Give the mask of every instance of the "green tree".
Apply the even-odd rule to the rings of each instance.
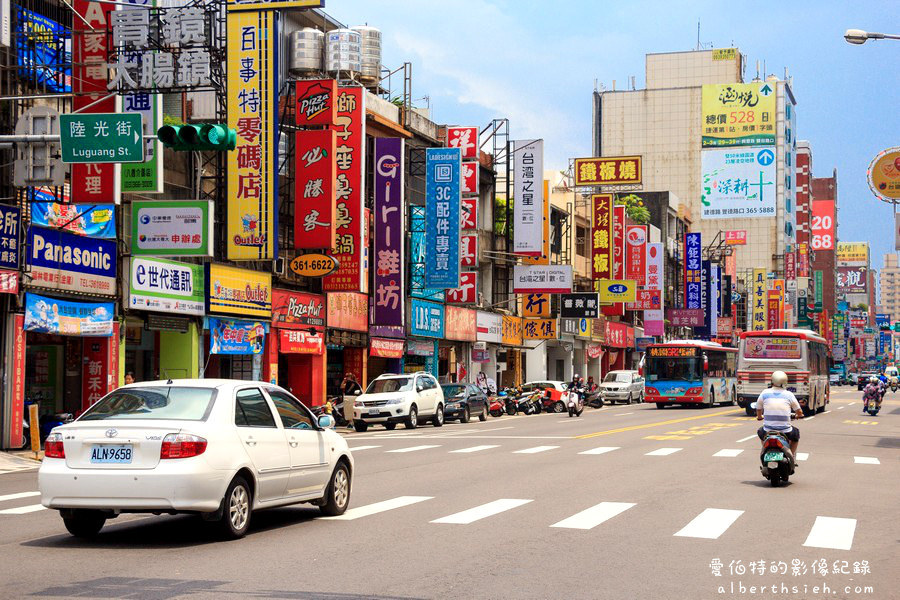
[[[616,205],[624,205],[627,216],[633,221],[638,224],[645,225],[650,222],[650,213],[644,206],[643,200],[638,195],[630,194],[626,196],[617,197],[616,201]]]

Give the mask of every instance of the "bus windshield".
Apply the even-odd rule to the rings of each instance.
[[[698,357],[680,358],[672,358],[650,357],[646,363],[647,381],[699,381],[703,379],[703,367],[702,358]]]

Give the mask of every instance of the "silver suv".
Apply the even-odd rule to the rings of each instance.
[[[603,400],[611,404],[621,401],[630,404],[634,402],[642,403],[644,399],[644,380],[638,371],[630,370],[620,370],[608,372],[603,381],[599,386]]]
[[[421,419],[429,419],[436,428],[444,424],[444,397],[442,388],[431,374],[423,373],[415,373],[402,375],[382,375],[371,382],[365,392],[356,398],[354,406],[354,428],[359,432],[365,432],[369,425],[380,424],[392,431],[401,421],[408,429],[415,429]]]

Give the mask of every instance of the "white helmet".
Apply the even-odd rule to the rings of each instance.
[[[872,383],[876,383],[879,381],[877,377],[873,376],[872,375],[869,379],[869,382]]]
[[[785,386],[788,382],[788,378],[785,372],[781,371],[774,371],[771,376],[771,382],[772,386],[780,388]]]

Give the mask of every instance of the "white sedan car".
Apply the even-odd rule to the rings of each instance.
[[[247,532],[253,510],[306,502],[319,506],[322,512],[332,516],[344,513],[349,503],[354,462],[346,441],[332,429],[332,417],[326,414],[317,419],[304,405],[282,388],[261,382],[202,379],[143,382],[119,388],[95,403],[75,421],[55,428],[46,440],[44,458],[37,478],[43,506],[59,510],[69,532],[78,537],[95,537],[107,520],[123,513],[193,513],[218,524],[226,538],[239,538]]]

